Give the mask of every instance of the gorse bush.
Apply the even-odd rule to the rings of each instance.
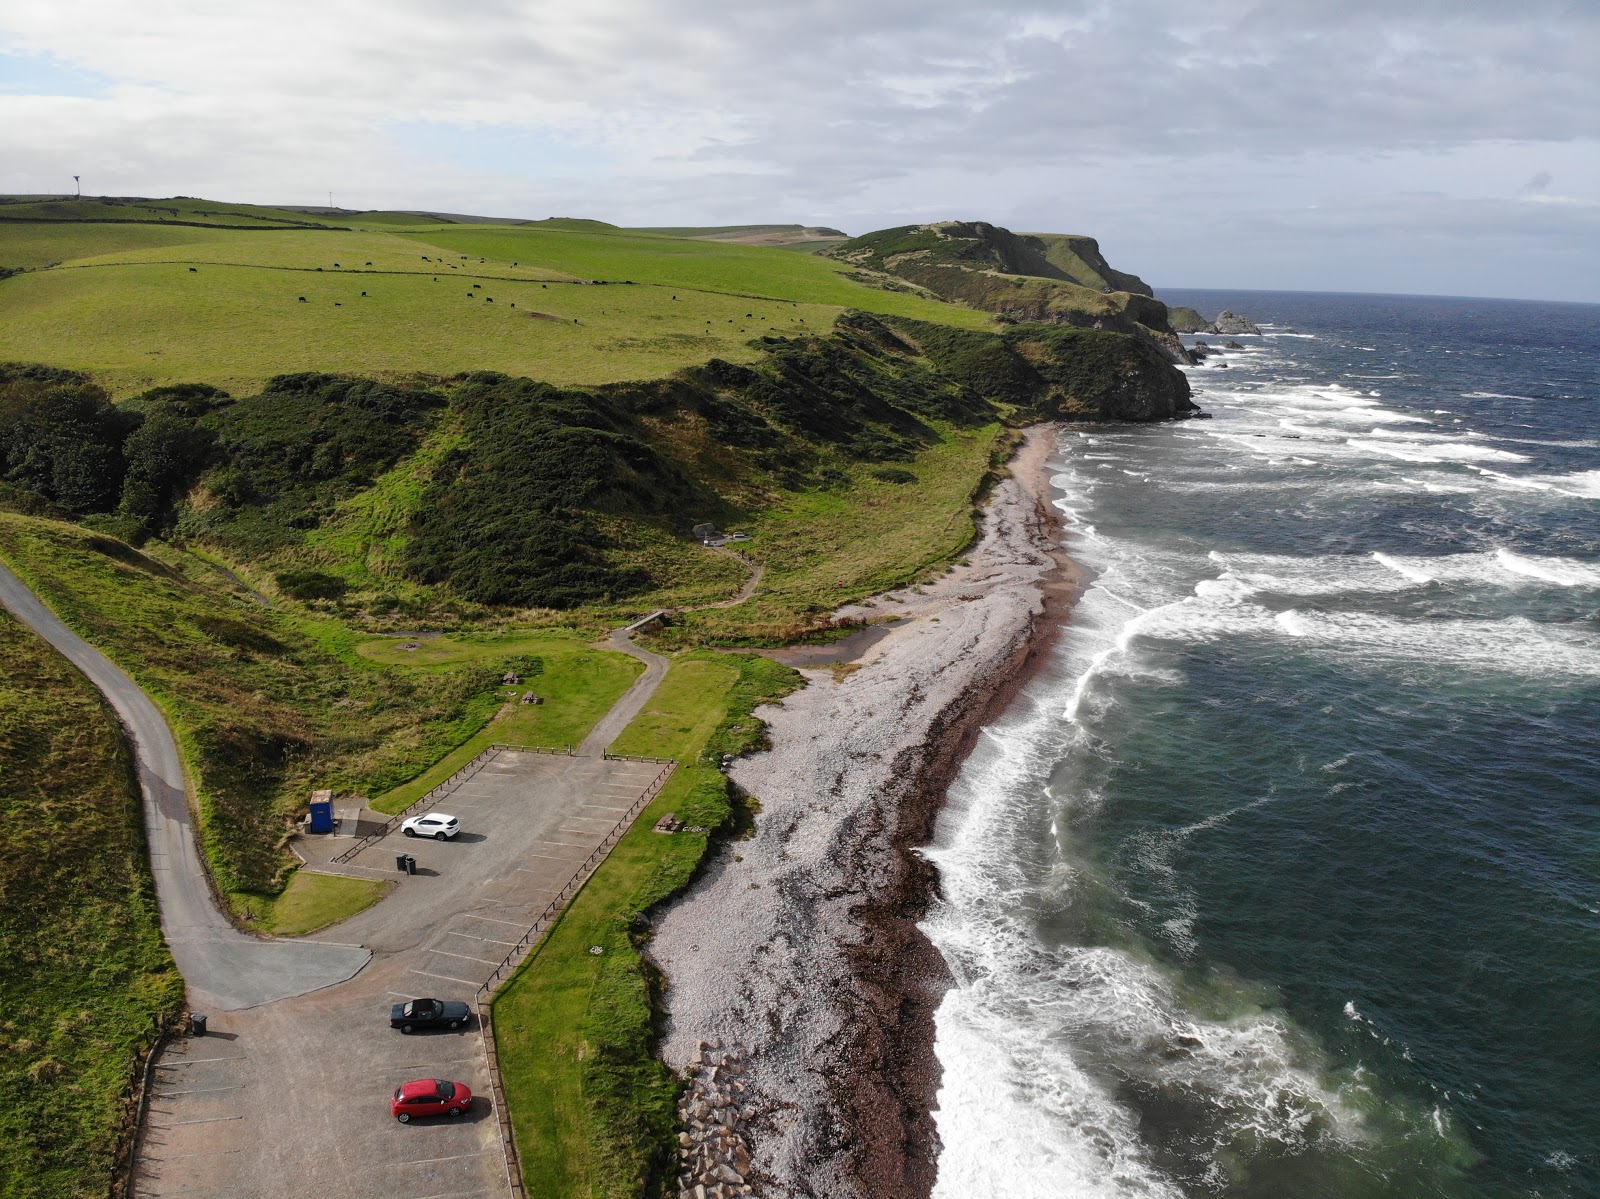
[[[0,478],[53,504],[72,516],[108,511],[117,501],[124,473],[123,442],[139,424],[139,417],[115,409],[105,391],[77,372],[23,364],[0,364]]]
[[[336,576],[313,570],[293,570],[275,573],[274,582],[280,591],[294,598],[303,600],[318,599],[336,599],[345,593],[348,588],[344,580]]]

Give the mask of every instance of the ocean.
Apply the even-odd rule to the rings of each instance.
[[[1068,548],[1091,579],[1048,664],[983,737],[952,789],[931,848],[943,891],[924,923],[957,979],[938,1012],[940,1197],[1579,1197],[1600,1191],[1600,306],[1421,297],[1168,291],[1167,302],[1248,313],[1264,336],[1202,338],[1243,345],[1189,372],[1205,421],[1065,430],[1053,468]]]

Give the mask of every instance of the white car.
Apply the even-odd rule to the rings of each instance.
[[[431,837],[438,840],[444,840],[454,837],[459,831],[459,823],[456,817],[437,812],[431,812],[421,815],[412,817],[403,822],[401,830],[406,837]]]

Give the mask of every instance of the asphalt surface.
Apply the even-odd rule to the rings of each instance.
[[[11,571],[0,564],[0,603],[73,663],[106,698],[120,718],[135,756],[163,932],[187,985],[192,1009],[221,1012],[250,1007],[340,983],[356,974],[371,959],[368,950],[352,946],[262,939],[237,930],[217,906],[197,845],[181,757],[161,712],[139,687],[101,653],[70,630]]]

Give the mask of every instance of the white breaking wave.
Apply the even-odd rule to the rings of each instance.
[[[1417,567],[1401,561],[1389,555],[1379,552],[1374,552],[1371,557],[1380,564],[1414,583],[1424,584],[1434,581],[1434,576]]]
[[[1563,475],[1546,475],[1530,476],[1522,481],[1546,484],[1552,489],[1563,494],[1583,498],[1600,499],[1600,469]]]
[[[1423,463],[1436,463],[1452,461],[1489,461],[1525,462],[1529,460],[1526,456],[1489,447],[1457,442],[1432,443],[1413,441],[1400,444],[1378,440],[1352,439],[1347,443],[1354,447],[1405,461]]]
[[[1503,569],[1517,575],[1568,587],[1587,586],[1600,586],[1600,566],[1567,559],[1537,559],[1513,553],[1503,548],[1495,550],[1494,558]]]
[[[1294,1153],[1320,1138],[1358,1137],[1360,1119],[1300,1058],[1290,1029],[1277,1018],[1256,1013],[1231,1020],[1203,1020],[1187,1009],[1170,979],[1155,966],[1111,947],[1045,946],[1031,925],[1032,914],[1068,899],[1084,878],[1066,862],[1039,863],[1032,879],[1022,860],[1051,852],[1034,841],[1052,802],[1044,777],[1076,733],[1041,704],[1023,718],[989,730],[953,787],[930,858],[939,866],[942,896],[922,926],[949,963],[956,981],[936,1013],[936,1052],[944,1068],[935,1117],[944,1147],[933,1194],[938,1199],[1179,1199],[1183,1192],[1148,1161],[1135,1116],[1112,1092],[1113,1079],[1131,1080],[1198,1114],[1214,1153],[1269,1143]],[[1167,834],[1172,845],[1263,800]]]

